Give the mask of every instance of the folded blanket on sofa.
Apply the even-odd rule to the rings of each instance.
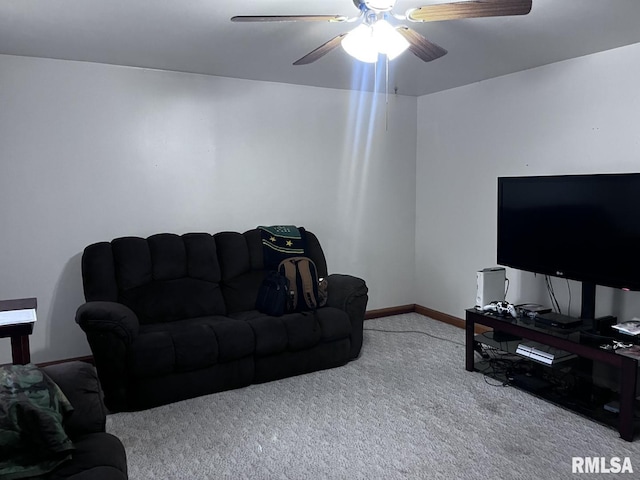
[[[261,231],[265,269],[276,269],[282,260],[289,257],[305,255],[305,245],[304,228],[290,225],[279,225],[275,226],[262,226],[256,227]]]
[[[63,419],[73,411],[73,407],[57,385],[36,366],[28,363],[28,365],[9,365],[0,367],[0,478],[9,480],[39,475],[49,472],[69,458],[74,446],[63,428]]]

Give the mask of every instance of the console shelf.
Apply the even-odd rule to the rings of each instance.
[[[616,428],[624,440],[633,441],[635,433],[640,425],[634,417],[637,374],[637,363],[636,359],[599,348],[586,342],[589,336],[585,329],[564,330],[537,327],[531,319],[502,317],[468,309],[466,313],[466,352],[465,367],[467,371],[480,371],[503,382],[508,382],[539,397],[606,425]],[[487,370],[487,362],[475,362],[475,350],[477,342],[487,344],[506,352],[513,353],[519,343],[529,340],[577,355],[569,361],[551,365],[545,365],[529,362],[530,372],[516,379],[503,372]],[[616,369],[619,373],[619,386],[617,395],[606,388],[595,386],[591,380],[591,366],[592,362],[600,362]],[[553,381],[553,371],[563,369],[563,375],[572,375],[575,379],[576,388],[565,395],[559,395],[555,389],[545,388],[544,382]],[[492,328],[496,332],[514,337],[519,337],[524,340],[491,341],[492,337],[484,335],[475,336],[475,324]],[[607,411],[603,406],[613,401],[617,402],[618,413]]]

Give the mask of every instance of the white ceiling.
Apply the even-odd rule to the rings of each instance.
[[[373,89],[373,67],[355,61],[339,47],[311,65],[293,66],[293,62],[340,33],[348,31],[355,25],[342,23],[234,23],[228,20],[235,15],[330,14],[352,16],[358,13],[351,0],[0,0],[0,53],[113,64],[344,89]],[[390,64],[389,91],[407,95],[419,96],[546,64],[640,42],[640,0],[533,0],[532,12],[526,16],[472,19],[427,23],[406,24],[449,52],[441,58],[426,64],[407,51]],[[394,12],[401,13],[410,8],[444,2],[440,0],[398,0]],[[377,87],[380,92],[385,90],[384,70],[380,64]]]

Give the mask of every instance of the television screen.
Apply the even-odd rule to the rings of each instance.
[[[599,175],[538,176],[532,177],[498,177],[498,217],[497,260],[499,264],[513,268],[611,287],[640,290],[640,174],[605,174]]]

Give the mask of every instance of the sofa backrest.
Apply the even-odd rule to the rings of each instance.
[[[182,235],[163,233],[146,238],[134,237],[124,237],[91,245],[85,249],[82,259],[82,271],[85,301],[111,301],[125,304],[135,312],[141,323],[155,323],[203,316],[218,315],[254,309],[257,292],[267,272],[264,267],[261,234],[257,228],[244,233],[224,232],[213,235],[205,233],[190,233]],[[306,232],[307,244],[307,254],[316,264],[320,276],[327,276],[326,260],[316,236],[310,232]]]
[[[267,272],[265,268],[261,232],[257,228],[244,233],[228,232],[217,233],[215,237],[222,274],[221,287],[227,309],[229,313],[252,310],[255,308],[255,303],[260,286]],[[305,230],[306,244],[305,251],[307,256],[311,258],[316,265],[319,277],[327,277],[326,259],[316,236],[311,232]]]
[[[82,260],[82,269],[85,297],[87,301],[112,301],[125,304],[137,314],[141,323],[152,323],[227,313],[219,285],[221,273],[217,257],[215,240],[212,235],[204,233],[191,233],[180,236],[168,233],[162,233],[146,238],[124,237],[91,245],[85,249]]]

